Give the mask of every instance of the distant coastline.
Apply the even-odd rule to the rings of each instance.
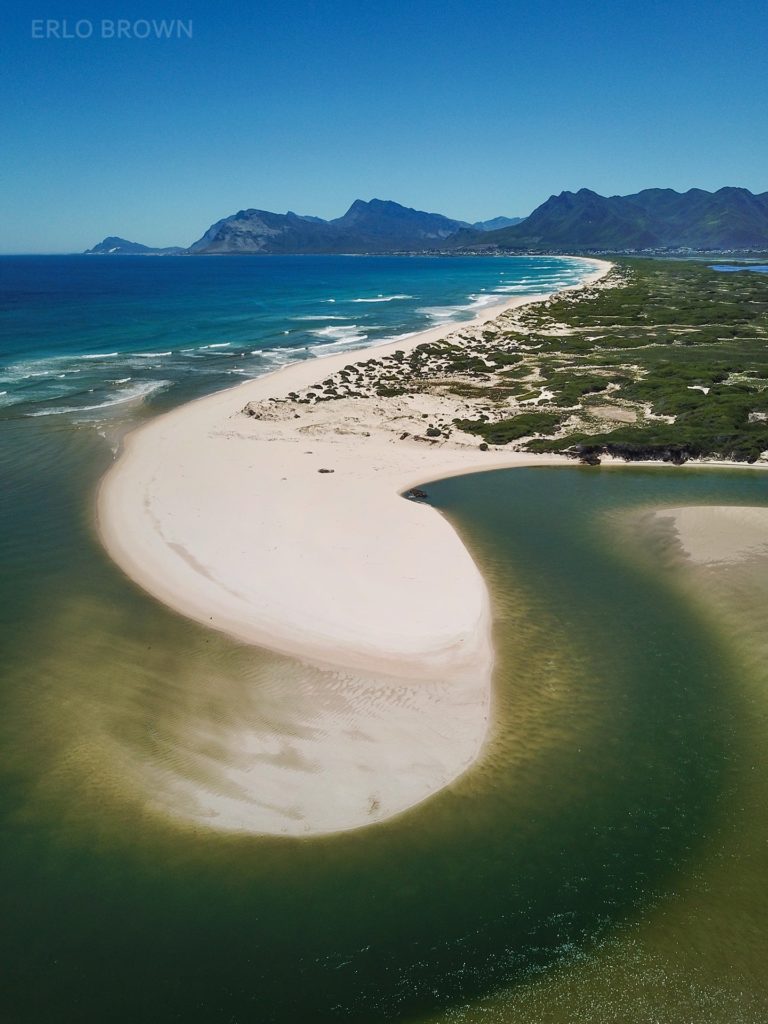
[[[289,212],[281,214],[253,208],[243,209],[212,224],[199,239],[187,247],[154,248],[116,236],[109,236],[86,253],[105,255],[134,254],[319,254],[482,253],[517,253],[563,255],[636,254],[684,255],[689,254],[748,254],[768,252],[768,193],[754,194],[745,188],[725,187],[713,192],[695,188],[681,194],[671,189],[646,189],[634,195],[604,197],[587,188],[552,196],[526,217],[498,217],[472,224],[438,214],[413,209],[389,200],[355,200],[343,216],[330,220]]]

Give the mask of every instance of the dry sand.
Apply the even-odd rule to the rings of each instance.
[[[218,829],[307,836],[358,827],[401,813],[450,783],[478,758],[489,726],[493,659],[488,592],[478,569],[451,525],[430,506],[402,498],[405,489],[444,476],[496,468],[564,462],[564,458],[479,450],[476,442],[429,444],[399,437],[414,427],[430,399],[421,395],[413,409],[386,399],[345,400],[299,407],[264,420],[244,415],[244,406],[297,392],[359,358],[375,358],[447,336],[445,325],[384,346],[294,363],[274,373],[180,407],[135,431],[99,489],[99,530],[108,552],[132,579],[175,610],[238,640],[292,655],[318,671],[314,699],[291,708],[288,689],[280,733],[243,729],[224,746],[240,751],[236,798],[227,797],[198,779],[185,782],[183,801],[166,800],[173,813]],[[535,300],[529,297],[484,310],[475,321],[452,326],[463,334],[504,311]],[[606,274],[611,264],[599,263],[591,281]],[[333,701],[321,699],[326,684]]]

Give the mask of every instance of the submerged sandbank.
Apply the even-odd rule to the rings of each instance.
[[[717,506],[685,506],[660,510],[654,516],[662,523],[671,522],[684,553],[693,563],[709,565],[738,563],[754,557],[768,555],[768,508],[730,505]]]

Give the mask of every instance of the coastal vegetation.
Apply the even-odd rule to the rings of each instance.
[[[627,458],[665,458],[678,449],[679,458],[708,456],[754,462],[768,447],[768,282],[758,274],[721,274],[698,262],[624,261],[625,287],[605,289],[586,302],[574,302],[568,295],[558,299],[545,311],[532,307],[527,316],[531,328],[545,329],[548,318],[567,325],[570,333],[543,339],[538,364],[552,391],[551,403],[576,407],[562,435],[529,442],[531,451],[567,451],[620,454]],[[606,429],[599,420],[626,411],[635,419]]]
[[[701,262],[626,258],[617,260],[612,271],[600,283],[509,311],[483,327],[455,331],[447,339],[348,364],[343,370],[276,404],[313,404],[351,398],[390,403],[393,420],[410,404],[411,411],[424,407],[425,432],[407,436],[436,443],[465,441],[537,452],[561,452],[594,464],[604,453],[631,459],[661,459],[678,462],[705,457],[754,462],[768,453],[768,276],[748,273],[720,273]]]

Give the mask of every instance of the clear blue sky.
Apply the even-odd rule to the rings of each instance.
[[[766,111],[768,5],[758,2],[579,0],[389,0],[316,0],[229,2],[42,0],[22,4],[7,0],[0,17],[0,73],[3,85],[0,144],[0,251],[73,252],[112,233],[154,245],[189,244],[214,221],[246,206],[338,217],[355,198],[383,198],[469,220],[527,213],[554,192],[586,186],[605,194],[626,194],[649,186],[718,188],[728,183],[768,191],[768,118]],[[193,39],[102,39],[99,21],[119,18],[192,19]],[[32,39],[32,18],[92,20],[95,34],[88,40]]]

